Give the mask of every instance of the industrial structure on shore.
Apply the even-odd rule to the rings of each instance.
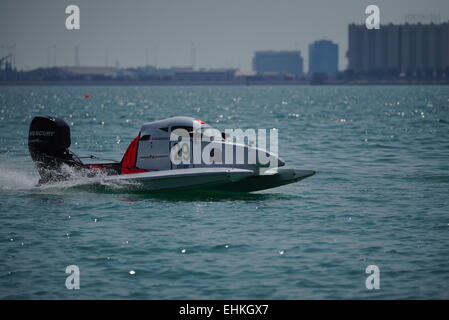
[[[382,77],[431,78],[436,78],[448,73],[449,69],[449,23],[433,24],[417,24],[394,25],[394,24],[382,25],[380,29],[373,29],[369,30],[363,25],[350,24],[348,30],[348,69],[355,77],[376,78]]]

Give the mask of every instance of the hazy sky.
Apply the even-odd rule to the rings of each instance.
[[[308,45],[315,40],[329,39],[340,44],[340,70],[346,67],[345,53],[347,48],[347,24],[353,22],[364,23],[366,5],[377,4],[381,10],[381,23],[403,23],[407,14],[439,14],[441,22],[449,20],[449,0],[237,0],[51,0],[0,0],[0,55],[7,52],[15,44],[17,67],[29,69],[54,63],[54,46],[56,46],[56,65],[75,65],[75,46],[79,47],[80,65],[106,65],[106,55],[110,66],[119,61],[121,67],[144,65],[148,63],[159,67],[192,66],[192,43],[194,44],[197,67],[238,67],[245,71],[251,70],[251,60],[255,50],[300,50],[304,59],[306,71],[308,63]],[[65,28],[65,7],[70,4],[79,5],[81,13],[81,30],[69,31]]]

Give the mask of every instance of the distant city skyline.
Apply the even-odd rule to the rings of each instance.
[[[205,0],[131,0],[126,3],[118,0],[43,0],[37,1],[3,0],[0,4],[0,55],[15,50],[15,62],[19,69],[32,69],[37,67],[82,65],[89,66],[115,66],[118,62],[121,67],[143,66],[147,64],[159,67],[184,66],[194,66],[201,68],[235,67],[247,72],[252,70],[251,62],[256,51],[267,50],[300,50],[304,60],[305,72],[308,72],[308,46],[316,40],[331,40],[339,45],[339,69],[343,71],[347,67],[346,53],[348,45],[348,24],[353,23],[364,23],[366,5],[377,4],[381,10],[381,24],[404,23],[407,16],[438,15],[441,22],[449,20],[449,0],[432,0],[424,2],[417,0],[378,1],[352,0],[329,1],[321,0],[281,0],[277,1],[259,0],[231,0],[225,1]],[[79,5],[81,12],[81,30],[69,31],[65,29],[65,7],[70,4]]]

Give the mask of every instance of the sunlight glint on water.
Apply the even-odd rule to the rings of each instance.
[[[159,299],[212,298],[310,299],[331,298],[449,298],[449,252],[447,248],[449,233],[449,90],[445,87],[417,86],[368,87],[296,86],[234,86],[178,87],[115,86],[108,87],[0,87],[0,298],[142,298]],[[230,128],[279,128],[280,155],[289,166],[317,171],[316,175],[299,183],[258,193],[241,195],[208,193],[151,195],[133,192],[125,186],[88,187],[83,179],[50,187],[36,187],[38,177],[27,151],[27,130],[32,117],[40,113],[63,117],[72,127],[72,151],[80,155],[91,155],[120,160],[128,144],[137,134],[143,122],[179,115],[193,116],[221,129]],[[371,291],[365,289],[365,268],[372,263],[380,267],[381,290]],[[81,290],[67,290],[65,286],[65,267],[74,264],[80,266]]]

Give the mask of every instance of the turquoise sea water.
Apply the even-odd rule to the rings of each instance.
[[[143,299],[347,299],[449,298],[449,88],[425,86],[350,87],[266,86],[213,86],[151,87],[116,86],[112,87],[0,87],[0,298],[53,299],[108,298]],[[32,117],[39,114],[49,114],[65,118],[72,128],[72,150],[81,155],[95,155],[119,160],[128,144],[137,134],[142,123],[177,115],[195,116],[219,128],[279,128],[280,156],[292,167],[317,171],[316,175],[298,183],[253,194],[170,194],[158,195],[134,193],[125,186],[111,185],[100,188],[72,187],[62,184],[51,187],[35,187],[38,177],[27,151],[27,130]],[[80,270],[80,290],[68,290],[65,286],[67,265],[77,265]],[[365,268],[373,264],[380,268],[380,290],[367,290]],[[91,94],[91,98],[83,99],[84,94]]]

